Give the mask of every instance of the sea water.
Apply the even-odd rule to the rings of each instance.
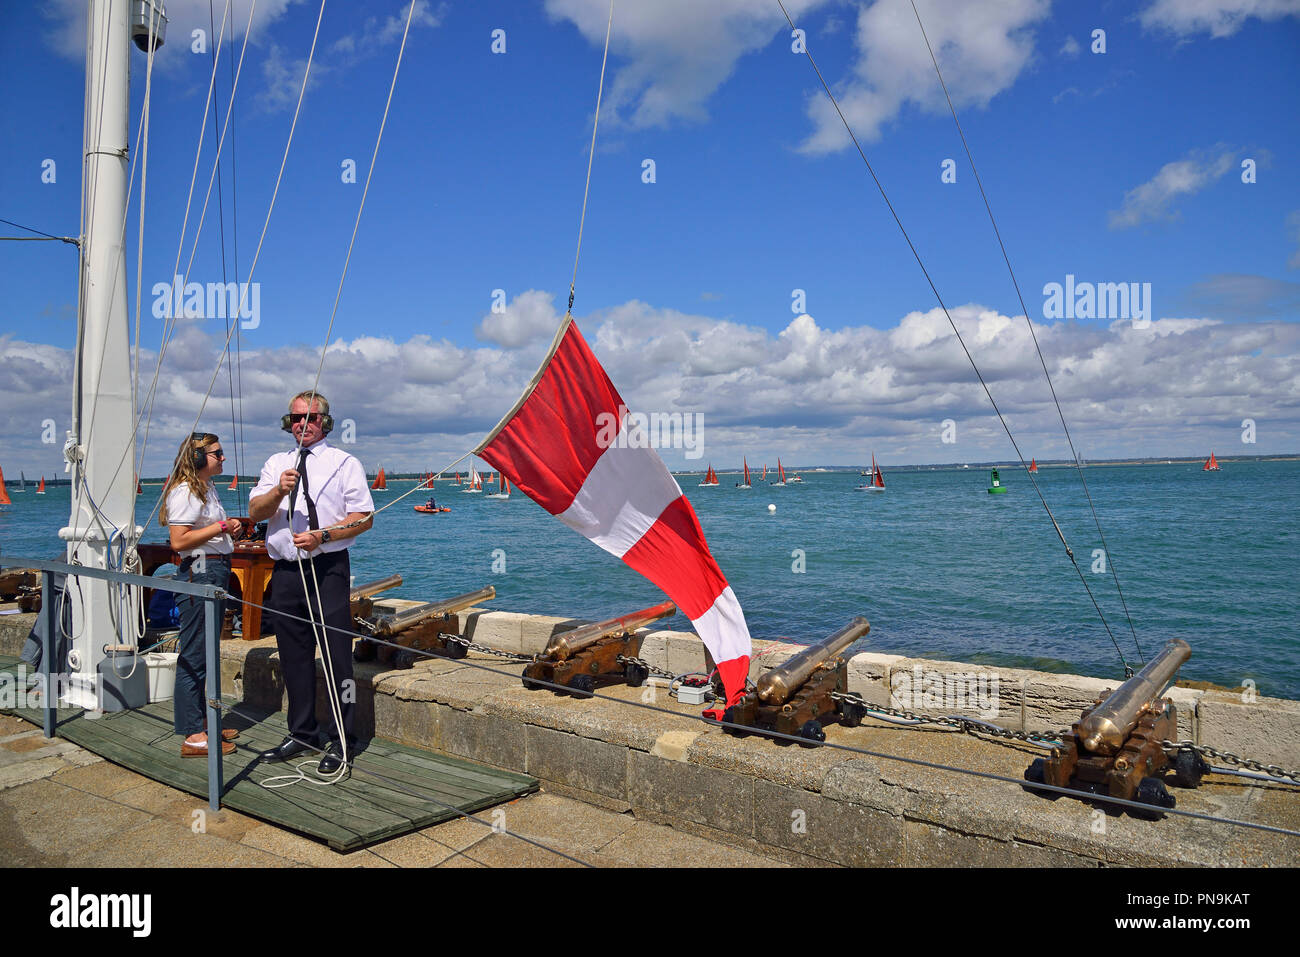
[[[887,470],[885,493],[857,492],[858,472],[803,472],[804,485],[733,487],[739,477],[724,473],[717,488],[699,488],[699,475],[678,475],[721,568],[739,598],[754,638],[806,642],[826,636],[859,614],[871,621],[871,633],[853,649],[1121,679],[1124,660],[1136,668],[1175,636],[1190,643],[1194,655],[1179,675],[1232,687],[1251,681],[1259,695],[1300,698],[1300,627],[1297,623],[1297,566],[1300,561],[1300,461],[1230,463],[1214,474],[1192,464],[1088,467],[1084,472],[1108,547],[1103,548],[1076,469],[1043,468],[1036,478],[1074,553],[1077,572],[1022,468],[1001,468],[1006,495],[989,495],[987,470]],[[405,584],[388,594],[430,601],[493,584],[498,595],[488,608],[588,619],[622,614],[663,600],[657,588],[550,516],[517,491],[506,502],[460,491],[441,481],[434,492],[449,513],[415,513],[429,493],[419,491],[382,512],[352,548],[352,570],[358,583],[400,572]],[[55,533],[68,520],[67,486],[36,496],[30,488],[0,513],[0,552],[53,559],[63,552]],[[390,491],[372,493],[381,508],[415,485],[390,479]],[[138,504],[138,522],[153,508],[161,489],[148,484]],[[238,508],[233,492],[221,492],[231,515],[246,512],[246,484]],[[155,516],[145,541],[166,540]],[[679,615],[663,626],[689,631],[689,622]]]

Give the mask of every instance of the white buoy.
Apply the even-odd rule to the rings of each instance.
[[[770,504],[767,506],[769,513],[774,513],[776,510],[776,504]]]

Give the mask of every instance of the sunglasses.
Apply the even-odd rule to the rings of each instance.
[[[310,413],[291,413],[289,417],[292,424],[300,424],[305,418],[312,423],[319,423],[321,420],[321,413],[315,412]]]
[[[222,448],[213,449],[207,450],[206,454],[211,456],[214,455],[220,458],[224,458],[224,452]]]

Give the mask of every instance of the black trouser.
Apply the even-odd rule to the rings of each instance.
[[[287,718],[290,736],[309,745],[320,740],[320,730],[316,716],[316,677],[315,658],[317,644],[310,621],[324,622],[329,658],[322,649],[322,662],[327,674],[332,662],[333,678],[341,706],[344,731],[351,755],[355,743],[354,708],[356,689],[353,677],[352,624],[350,609],[350,565],[348,552],[344,550],[317,556],[302,563],[301,575],[298,561],[276,561],[272,573],[270,607],[288,699]],[[340,740],[331,709],[326,732],[331,741]],[[318,587],[321,606],[315,602]],[[306,578],[306,592],[302,580],[303,574]]]

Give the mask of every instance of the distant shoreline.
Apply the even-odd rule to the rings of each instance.
[[[996,468],[1011,469],[1023,467],[1019,461],[982,461],[966,463],[965,467],[950,463],[903,464],[888,466],[889,471],[960,471]],[[1205,457],[1160,458],[1101,460],[1085,461],[1085,467],[1158,465],[1199,465],[1204,463]],[[1300,461],[1300,452],[1268,456],[1218,457],[1219,465],[1263,462]],[[859,465],[818,465],[786,468],[788,475],[803,473],[832,473],[855,472],[869,467],[866,463]],[[428,473],[388,473],[387,477],[394,481],[424,480]],[[1045,460],[1037,463],[1039,468],[1073,468],[1075,464],[1065,460]],[[142,485],[160,485],[165,481],[163,477],[141,478]],[[673,475],[703,475],[705,470],[672,470]],[[69,480],[46,479],[47,487],[69,486]],[[738,467],[717,470],[719,474],[740,474],[742,469]],[[253,484],[257,478],[240,476],[239,485]],[[5,479],[5,487],[18,487],[18,480]],[[230,476],[219,476],[218,480],[227,484]],[[453,481],[455,478],[445,477],[437,481]],[[35,482],[27,479],[27,485],[34,488]]]

